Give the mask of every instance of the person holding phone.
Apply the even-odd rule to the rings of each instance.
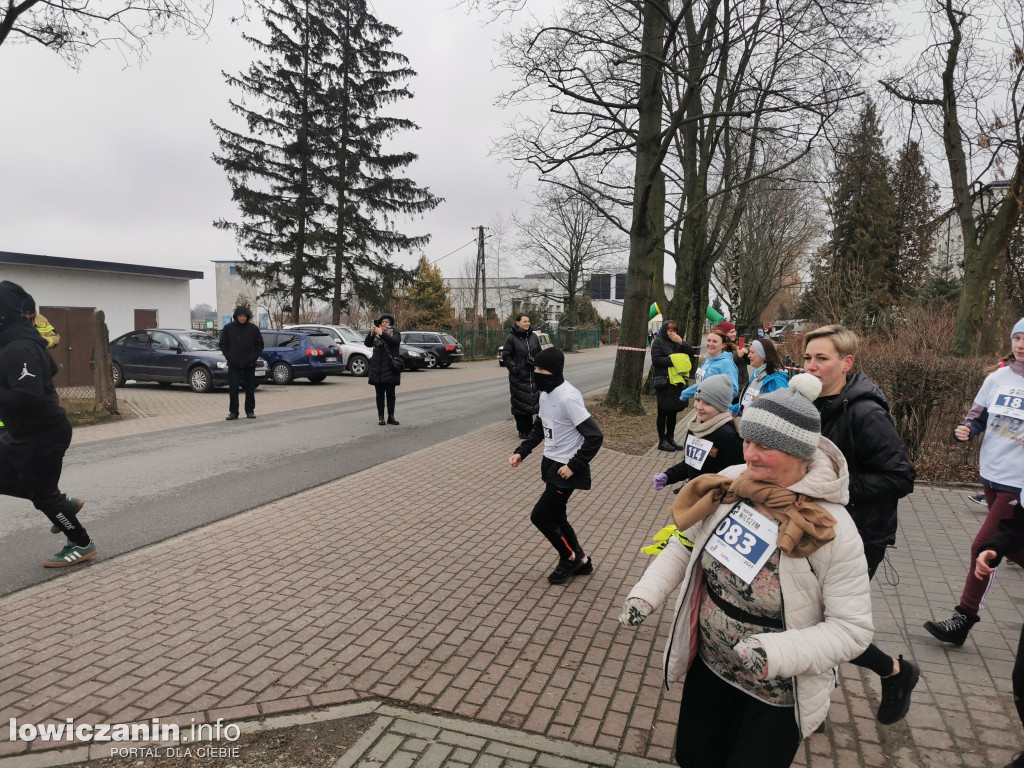
[[[401,373],[393,360],[400,353],[400,332],[394,328],[395,321],[392,315],[384,313],[373,325],[364,342],[365,346],[371,347],[373,351],[368,368],[368,383],[376,389],[376,403],[379,420],[379,425],[400,425],[395,418],[396,388],[401,383]],[[388,414],[385,422],[385,406]]]

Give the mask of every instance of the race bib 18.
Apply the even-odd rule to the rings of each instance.
[[[1000,386],[988,408],[989,413],[993,415],[1005,416],[1016,419],[1024,419],[1024,388],[1018,387]]]

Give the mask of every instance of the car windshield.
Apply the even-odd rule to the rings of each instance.
[[[358,332],[347,328],[337,328],[338,332],[346,342],[362,344],[364,342],[365,336],[361,336]]]
[[[202,333],[181,334],[179,338],[185,349],[193,351],[210,350],[219,350],[218,340],[208,334]]]
[[[329,334],[308,334],[307,337],[311,346],[321,349],[326,349],[335,345],[334,339]]]
[[[453,345],[458,343],[454,337],[449,334],[441,334],[442,341],[447,344]]]

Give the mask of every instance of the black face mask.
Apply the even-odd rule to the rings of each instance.
[[[541,392],[550,393],[561,384],[565,381],[562,375],[549,374],[545,374],[534,372],[533,377],[535,383],[537,387]]]

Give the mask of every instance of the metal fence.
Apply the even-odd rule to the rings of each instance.
[[[456,338],[462,346],[466,360],[496,359],[498,348],[503,345],[509,333],[507,329],[487,330],[450,330],[440,331]],[[548,334],[554,346],[564,350],[575,350],[600,347],[600,331],[596,329],[557,329],[543,332]]]

